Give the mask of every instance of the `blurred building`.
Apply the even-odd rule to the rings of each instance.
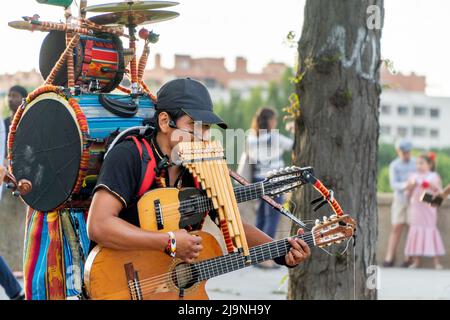
[[[385,143],[393,143],[402,138],[406,138],[413,142],[414,147],[426,149],[433,148],[445,148],[450,147],[450,98],[442,97],[433,97],[426,95],[425,91],[426,87],[426,78],[413,73],[409,75],[397,74],[390,74],[386,69],[382,69],[381,74],[381,82],[384,87],[380,100],[380,142]]]
[[[33,89],[42,84],[44,80],[41,75],[37,70],[34,69],[30,71],[19,71],[13,74],[4,74],[0,75],[0,95],[6,94],[11,86],[18,84],[24,87],[29,89]]]
[[[157,90],[162,84],[175,78],[188,77],[201,81],[207,86],[214,101],[221,100],[228,101],[231,90],[238,90],[244,98],[249,94],[252,88],[257,87],[266,87],[272,81],[280,81],[287,67],[284,63],[269,62],[260,73],[252,73],[247,70],[247,59],[238,56],[235,60],[235,67],[232,72],[225,67],[225,58],[194,58],[188,55],[175,55],[175,62],[173,68],[163,68],[161,62],[161,55],[157,54],[151,69],[147,69],[144,76],[145,81],[150,84],[153,90]]]

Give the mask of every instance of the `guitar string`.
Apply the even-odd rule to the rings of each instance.
[[[296,238],[300,237],[307,242],[310,247],[315,245],[314,243],[314,239],[320,232],[320,230],[318,230],[313,233],[311,232],[306,233],[300,236],[298,235],[292,237],[292,238]],[[259,247],[262,251],[262,247],[266,246],[270,246],[272,245],[278,250],[279,243],[281,243],[285,246],[288,245],[289,247],[289,242],[288,242],[286,237],[286,239],[278,240],[279,242],[276,241],[270,242],[251,248],[252,251],[256,251]],[[166,275],[172,273],[170,272],[168,273],[162,274],[158,276],[152,277],[150,279],[146,279],[140,280],[140,283],[145,283],[149,281],[155,281],[159,278],[166,278]],[[211,265],[206,268],[200,269],[203,271],[210,271],[208,270],[214,268],[220,263],[218,259],[214,258],[213,260],[217,262],[215,264],[214,261]],[[225,257],[228,259],[229,255],[225,255],[221,257]],[[203,261],[198,263],[206,263],[207,259]],[[274,252],[270,252],[271,255]],[[277,243],[276,245],[274,244]]]
[[[186,200],[184,200],[178,204],[173,204],[163,205],[159,207],[162,209],[173,209],[171,208],[179,209],[181,210],[186,209],[193,205],[198,204],[203,207],[201,209],[205,208],[212,207],[212,200],[209,198],[205,196],[199,196],[197,197],[192,199]],[[246,191],[242,192],[241,190],[236,190],[235,193],[239,197],[243,195],[248,196],[251,198],[256,197],[255,199],[257,199],[258,191],[256,190],[247,194],[250,191]],[[164,214],[164,216],[168,216],[168,214]],[[246,202],[245,200],[241,202]]]
[[[202,271],[210,273],[211,270],[217,270],[217,266],[221,266],[221,260],[232,259],[240,259],[244,256],[237,254],[235,258],[233,255],[237,253],[230,253],[230,254],[198,262],[198,264],[202,264],[206,265],[196,270],[194,267],[194,271],[201,273]],[[276,251],[278,255],[280,249],[282,249],[286,250],[290,245],[286,238],[282,240],[278,240],[281,242],[270,242],[250,249],[252,252],[256,252],[258,249],[261,250],[261,253],[264,254],[264,250],[271,256],[267,259],[271,259],[273,255]],[[139,281],[140,284],[147,284],[156,281],[160,278],[165,278],[173,272],[167,272],[167,273],[145,279]],[[314,245],[312,239],[312,235],[307,235],[303,238],[305,239],[309,245]],[[268,251],[262,247],[266,246],[267,247],[274,246]],[[181,275],[187,275],[192,273],[191,270],[187,270],[185,274]]]
[[[161,209],[168,210],[172,209],[176,209],[178,211],[171,213],[166,211],[163,216],[166,217],[175,215],[179,215],[179,211],[185,210],[195,205],[196,204],[200,206],[199,210],[204,210],[213,209],[213,205],[211,199],[204,196],[198,196],[199,200],[195,198],[187,200],[184,200],[178,204],[172,204],[162,205],[158,207]],[[255,200],[259,198],[259,191],[267,190],[267,187],[260,186],[261,190],[244,190],[243,192],[240,190],[235,191],[235,195],[238,197],[245,196],[244,200],[237,202],[239,203],[246,202],[250,200]],[[188,212],[189,213],[183,214],[183,217],[188,216],[199,214],[196,212],[192,213]],[[281,192],[282,193],[292,190],[291,189]],[[293,188],[303,186],[299,185]]]
[[[232,267],[230,271],[227,267],[224,271],[221,264],[220,269],[216,268],[219,263],[220,258],[224,259],[229,257],[225,256],[217,258],[213,258],[213,260],[217,259],[217,262],[214,268],[208,268],[202,270],[207,271],[206,278],[203,279],[201,269],[198,270],[194,269],[194,271],[188,270],[185,274],[177,273],[177,278],[178,276],[191,275],[193,279],[198,279],[194,282],[200,282],[226,273],[235,271],[238,269],[244,268],[254,264],[247,265],[244,261],[242,256],[237,253],[233,253],[235,255],[230,257]],[[166,276],[172,274],[171,272],[165,274],[164,280],[160,281],[155,281],[151,284],[147,282],[143,285],[140,284],[144,282],[138,281],[139,288],[138,286],[137,288],[135,283],[129,288],[136,291],[139,290],[141,294],[145,294],[153,292],[153,289],[165,283],[171,279]],[[278,244],[265,253],[269,252],[269,257],[265,256],[263,250],[262,253],[262,259],[260,262],[271,259],[273,259],[272,254],[275,253],[275,248],[277,252],[277,255],[282,256],[278,253],[280,249],[285,250],[287,253],[290,246],[289,242],[285,241],[287,239],[283,239],[281,242],[283,248],[279,248]],[[258,264],[258,254],[255,249],[252,253],[255,257],[256,255],[255,260]],[[267,243],[260,246],[261,251],[263,246],[267,245]],[[206,260],[199,263],[201,263],[209,260]],[[212,273],[209,272],[214,269]],[[268,244],[274,244],[272,242]],[[347,246],[349,242],[348,240]]]
[[[178,276],[191,275],[198,280],[195,282],[200,282],[216,276],[235,271],[238,269],[250,266],[244,263],[243,256],[236,252],[228,255],[205,260],[195,263],[197,266],[201,263],[205,264],[211,261],[210,265],[206,267],[195,269],[193,273],[190,269],[183,274],[179,271]],[[102,297],[104,299],[115,296],[118,293],[137,294],[137,289],[140,294],[145,294],[153,292],[153,289],[172,280],[168,277],[174,272],[172,271],[164,274],[139,281],[138,282],[139,287],[137,288],[135,282],[127,288]],[[280,256],[279,249],[287,251],[291,244],[287,241],[288,237],[284,239],[273,242],[266,243],[251,249],[251,257],[255,262],[250,265],[258,263],[258,254],[256,249],[260,248],[262,255],[262,261],[272,259],[276,250],[276,256]],[[223,268],[220,260],[224,260],[226,259],[230,260],[231,270]],[[308,242],[307,235],[298,235],[290,238],[296,238],[301,237]],[[265,246],[272,246],[274,247],[264,253],[263,248]],[[202,270],[206,278],[202,279]],[[308,243],[310,247],[315,245],[313,243]],[[266,256],[268,251],[269,258]],[[233,270],[235,267],[239,267],[237,269]],[[347,241],[347,249],[349,241]],[[216,267],[220,265],[220,269]],[[280,243],[282,246],[280,249]],[[256,256],[253,259],[252,256]],[[153,280],[150,283],[149,280]]]
[[[352,244],[353,248],[352,252],[353,258],[353,290],[354,300],[356,300],[356,264],[355,247],[355,239],[356,238],[352,237]]]
[[[214,209],[212,203],[208,197],[206,200],[202,200],[202,202],[196,202],[200,205],[199,206],[198,208],[199,212],[189,212],[182,214],[180,214],[180,210],[181,211],[187,207],[182,208],[175,205],[173,206],[175,207],[173,212],[167,210],[168,205],[162,207],[166,208],[165,212],[163,213],[163,217],[178,216],[180,216],[180,221],[185,221],[191,218],[192,216],[199,215],[209,210],[210,210]],[[252,196],[252,199],[258,199],[259,197],[257,193],[254,194],[256,195]]]
[[[243,259],[243,256],[236,252],[223,256],[201,261],[195,264],[198,266],[198,264],[212,262],[207,266],[200,269],[194,269],[194,272],[187,270],[184,272],[177,273],[177,276],[193,275],[195,277],[201,276],[203,270],[203,275],[208,275],[208,278],[203,280],[223,274],[223,270],[216,275],[214,275],[214,271],[218,272],[217,266],[221,266],[219,259],[220,260],[224,260],[229,259],[231,263],[227,264],[233,268],[231,269],[224,273],[236,271],[232,269],[240,266],[242,263],[242,268],[246,267],[251,265],[246,265]],[[137,281],[140,287],[136,288],[136,284],[129,285],[128,289],[124,289],[102,297],[105,298],[114,296],[119,293],[126,292],[131,293],[130,288],[134,293],[138,290],[143,294],[152,292],[151,288],[156,288],[170,280],[170,275],[174,272],[172,271],[153,277]],[[267,250],[269,257],[264,256],[262,261],[271,259],[276,250],[278,255],[280,249],[287,250],[290,245],[287,239],[283,239],[278,242],[271,242],[252,248],[253,255],[257,255],[256,249],[260,249],[263,255],[264,255],[263,247],[271,245],[275,247],[268,251]],[[257,262],[258,255],[254,258]],[[281,243],[282,248],[278,248]],[[298,235],[293,237],[299,237]]]
[[[225,271],[219,261],[212,262],[213,264],[202,269],[194,269],[193,271],[189,269],[183,272],[176,273],[177,277],[190,276],[195,279],[202,281],[206,280],[213,277],[237,270],[237,269],[244,268],[253,264],[247,265],[244,261],[242,256],[238,254],[230,256],[230,262],[226,265],[231,266],[231,270],[226,269]],[[138,289],[134,283],[131,287],[135,290],[139,290],[143,294],[148,293],[153,291],[152,289],[156,288],[170,280],[169,276],[173,273],[171,272],[164,274],[164,279],[148,282],[142,281],[138,281],[139,286]],[[282,244],[282,248],[272,248],[271,250],[267,251],[269,256],[268,257],[263,254],[261,261],[273,259],[272,254],[279,253],[280,249],[286,250],[291,246],[288,242]],[[207,279],[202,279],[202,271],[206,278]],[[257,255],[255,258],[256,262],[259,260]],[[255,251],[255,256],[257,254]],[[217,267],[220,266],[220,269]]]

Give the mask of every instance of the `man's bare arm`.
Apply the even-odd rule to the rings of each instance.
[[[101,189],[96,191],[93,197],[88,216],[87,227],[89,238],[95,242],[112,249],[127,250],[150,249],[163,251],[168,241],[168,234],[145,231],[127,222],[119,217],[119,213],[123,207],[123,203],[105,189]]]
[[[123,208],[122,202],[105,189],[99,189],[94,195],[89,212],[87,226],[89,238],[93,241],[106,247],[119,250],[151,250],[164,251],[168,243],[169,235],[164,232],[153,232],[144,230],[129,223],[119,217],[119,213]],[[174,231],[176,242],[176,256],[186,262],[191,263],[198,257],[201,250],[203,249],[201,237],[189,234],[185,229]]]

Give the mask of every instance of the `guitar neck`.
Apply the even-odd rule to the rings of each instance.
[[[253,200],[260,198],[266,194],[266,190],[263,182],[258,182],[249,185],[236,187],[234,189],[235,197],[237,203],[241,203]],[[205,196],[195,197],[198,207],[203,211],[205,211],[214,209],[213,202],[207,197]]]
[[[235,195],[237,203],[240,203],[249,201],[254,200],[260,198],[265,195],[267,190],[265,188],[264,182],[256,182],[258,183],[254,183],[244,186],[235,187],[234,190]]]
[[[237,252],[199,262],[192,265],[194,269],[198,272],[199,277],[198,281],[202,281],[224,274],[231,272],[253,265],[260,263],[267,260],[271,260],[278,257],[285,256],[290,250],[291,246],[286,237],[285,239],[274,241],[250,248],[250,255],[251,263],[247,264],[241,253]],[[292,238],[301,238],[311,247],[315,245],[311,231],[300,236],[295,236]]]

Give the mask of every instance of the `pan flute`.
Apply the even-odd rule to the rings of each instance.
[[[246,239],[240,214],[229,174],[229,170],[224,155],[224,151],[220,143],[216,141],[195,141],[193,142],[180,142],[178,145],[178,158],[177,162],[187,168],[196,180],[197,179],[203,189],[211,200],[218,215],[220,224],[220,228],[223,235],[228,252],[241,252],[245,258],[246,262],[251,263],[248,246]]]

